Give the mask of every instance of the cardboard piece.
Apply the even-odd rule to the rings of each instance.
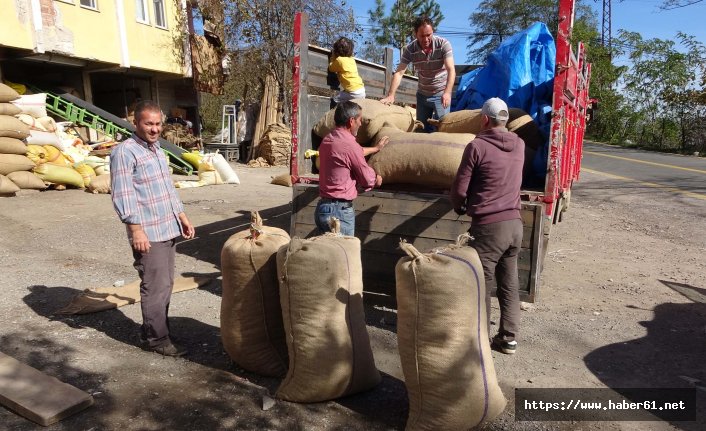
[[[20,362],[13,358],[0,352],[0,404],[30,420],[44,426],[48,426],[74,414],[92,405],[94,401],[91,395],[69,384],[60,381],[54,377],[47,375],[36,369]]]

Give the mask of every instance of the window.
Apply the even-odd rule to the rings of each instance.
[[[97,6],[96,1],[98,0],[80,0],[80,5],[84,7],[97,10]]]
[[[135,0],[136,8],[136,20],[139,22],[149,24],[149,16],[148,5],[147,0]]]
[[[157,27],[166,28],[167,24],[165,14],[164,4],[164,0],[154,0],[154,22]]]

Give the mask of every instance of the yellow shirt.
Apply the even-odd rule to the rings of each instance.
[[[329,71],[334,72],[337,74],[339,81],[344,91],[351,92],[358,90],[364,87],[362,79],[359,75],[357,70],[357,66],[353,57],[337,57],[332,59],[329,65]]]

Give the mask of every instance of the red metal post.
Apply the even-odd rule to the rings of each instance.
[[[294,25],[294,48],[293,71],[292,110],[292,146],[290,160],[290,173],[293,183],[298,182],[299,173],[298,168],[299,125],[299,101],[301,78],[300,74],[302,69],[300,67],[301,53],[302,12],[297,12],[295,16]],[[309,48],[304,45],[303,50]]]

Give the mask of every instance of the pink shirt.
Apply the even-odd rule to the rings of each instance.
[[[335,199],[354,200],[357,196],[356,185],[366,191],[372,189],[375,183],[376,175],[375,171],[367,164],[363,155],[363,150],[349,130],[344,127],[337,127],[324,138],[319,148],[320,167],[319,172],[319,181],[320,197],[324,198]]]

